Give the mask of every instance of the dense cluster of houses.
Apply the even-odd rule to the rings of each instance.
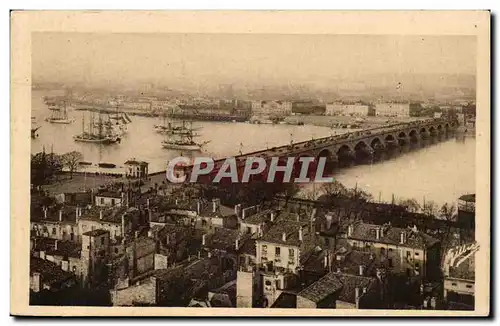
[[[475,247],[471,245],[444,251],[438,238],[414,227],[396,227],[390,223],[378,224],[348,217],[337,211],[318,206],[312,201],[280,200],[249,207],[242,203],[232,207],[225,206],[216,198],[187,198],[181,190],[167,197],[150,190],[145,193],[133,192],[122,187],[48,198],[40,194],[32,195],[30,289],[40,297],[45,293],[64,293],[86,289],[107,289],[110,306],[133,306],[236,307],[362,309],[443,309],[454,304],[466,309],[474,306],[474,276],[469,273]]]

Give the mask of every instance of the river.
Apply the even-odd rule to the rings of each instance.
[[[390,201],[393,194],[398,198],[414,198],[421,202],[425,198],[440,203],[455,202],[460,195],[475,192],[475,140],[470,138],[460,143],[453,138],[426,147],[399,155],[395,158],[368,165],[360,165],[336,171],[334,177],[348,187],[359,187],[372,194],[376,200]],[[96,163],[113,163],[121,167],[126,160],[133,158],[149,161],[151,172],[164,170],[166,162],[176,156],[189,154],[162,148],[161,143],[163,136],[153,131],[154,124],[162,124],[162,119],[132,116],[132,122],[128,127],[129,131],[123,138],[120,144],[106,146],[93,144],[73,142],[73,136],[82,131],[82,114],[88,122],[89,112],[69,110],[70,117],[76,119],[75,123],[67,125],[47,123],[43,120],[50,114],[42,99],[43,93],[35,90],[32,94],[32,115],[41,127],[38,138],[31,140],[31,153],[37,153],[43,149],[60,154],[75,150],[83,153],[85,161]],[[201,135],[200,140],[209,141],[203,153],[196,154],[218,158],[236,155],[241,151],[250,152],[265,148],[287,144],[291,141],[300,141],[329,136],[335,133],[347,132],[345,129],[333,130],[325,127],[282,125],[259,125],[243,123],[196,122],[192,126],[202,128],[197,132]]]

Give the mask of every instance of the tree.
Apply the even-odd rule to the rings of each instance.
[[[70,172],[70,177],[72,180],[73,174],[73,172],[77,170],[79,162],[83,159],[83,154],[79,152],[75,151],[73,151],[63,154],[61,158],[63,166],[67,167]]]
[[[456,216],[456,208],[454,204],[453,203],[451,204],[445,203],[439,210],[439,214],[440,218],[444,219],[447,221],[451,222],[455,220]]]
[[[417,200],[413,199],[402,199],[398,201],[398,203],[399,205],[405,207],[407,211],[414,213],[415,213],[419,212],[421,208]]]
[[[422,208],[423,213],[428,216],[432,216],[433,217],[437,215],[438,211],[438,206],[434,201],[430,200],[425,202]]]
[[[40,152],[34,155],[31,155],[31,182],[34,186],[38,186],[49,183],[52,178],[58,173],[62,170],[62,166],[60,156],[52,153],[47,155],[45,152]]]
[[[335,180],[334,181],[330,183],[326,183],[322,184],[321,189],[322,192],[329,197],[335,196],[346,195],[347,193],[347,188],[339,182]]]

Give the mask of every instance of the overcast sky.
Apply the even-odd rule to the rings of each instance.
[[[35,81],[57,82],[83,82],[91,84],[152,82],[162,84],[176,83],[197,84],[243,82],[256,83],[260,81],[274,83],[286,83],[291,80],[302,81],[307,80],[324,81],[332,79],[349,77],[362,80],[362,75],[383,73],[396,74],[476,74],[476,41],[474,36],[407,36],[287,35],[197,34],[98,34],[68,33],[34,33],[32,39],[32,61],[33,77]]]

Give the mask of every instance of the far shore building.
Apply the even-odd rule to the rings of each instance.
[[[383,102],[379,103],[376,103],[375,110],[376,116],[393,117],[410,117],[410,103],[408,102],[401,103],[395,102]]]
[[[326,104],[326,108],[325,115],[334,116],[350,116],[363,117],[371,115],[373,109],[369,105],[360,103],[352,103],[336,102],[334,103],[330,103]]]
[[[148,170],[149,163],[144,161],[140,161],[133,159],[129,160],[128,160],[124,163],[125,167],[125,176],[128,178],[147,178],[149,173]]]

